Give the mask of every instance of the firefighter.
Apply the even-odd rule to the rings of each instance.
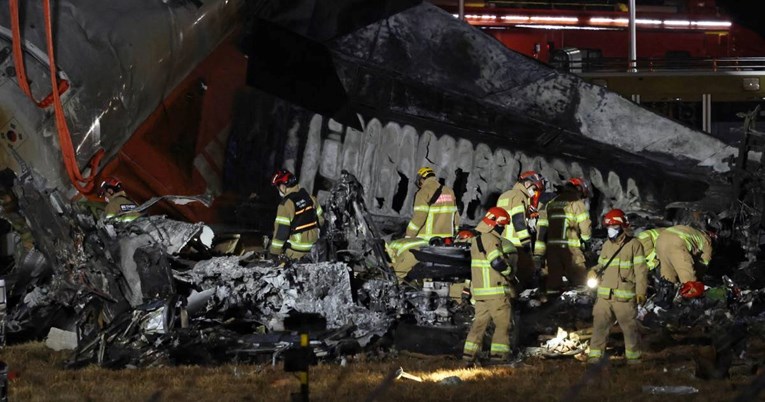
[[[661,232],[656,240],[656,255],[660,262],[660,273],[662,277],[670,282],[684,284],[698,281],[695,272],[695,268],[702,270],[707,268],[712,256],[712,244],[710,234],[688,226],[677,225],[667,228]]]
[[[656,248],[656,242],[658,237],[666,228],[654,228],[645,230],[639,233],[637,237],[643,246],[646,257],[646,263],[650,271],[653,270],[661,263],[657,257]]]
[[[141,214],[129,212],[137,208],[136,203],[128,197],[126,193],[123,189],[121,181],[114,177],[108,177],[100,184],[97,195],[105,200],[107,204],[104,211],[104,218],[116,220],[124,222],[128,222],[136,219]]]
[[[475,316],[464,345],[463,358],[468,363],[474,363],[480,351],[485,330],[489,323],[493,322],[495,327],[490,348],[490,359],[496,361],[506,361],[510,355],[511,298],[514,294],[513,284],[514,268],[517,262],[517,251],[511,242],[500,235],[511,218],[503,208],[491,207],[476,228],[479,235],[471,239],[471,279],[470,290],[475,303]]]
[[[545,249],[534,244],[532,237],[535,231],[533,224],[533,218],[529,215],[533,211],[532,204],[534,199],[538,197],[545,189],[544,176],[534,171],[526,171],[519,176],[518,180],[512,189],[502,194],[498,199],[497,206],[506,210],[510,216],[510,221],[503,234],[504,238],[509,240],[517,248],[519,257],[518,268],[516,274],[523,287],[531,285],[535,276],[541,273]]]
[[[647,268],[641,242],[626,233],[629,224],[623,210],[613,209],[604,215],[603,222],[607,229],[608,239],[603,246],[596,266],[588,272],[588,287],[597,288],[597,297],[593,310],[593,329],[588,362],[597,363],[604,355],[607,337],[615,319],[619,324],[624,335],[625,354],[628,364],[640,363],[639,337],[636,320],[637,308],[636,304],[642,305],[646,302],[647,279]]]
[[[297,260],[307,255],[319,237],[319,228],[324,222],[322,209],[316,198],[298,185],[296,176],[288,170],[280,169],[273,174],[271,184],[276,187],[282,199],[277,209],[277,214],[274,225],[274,231],[270,246],[270,253],[275,256],[285,256],[292,260]]]
[[[459,216],[456,203],[456,197],[452,189],[440,183],[437,179],[434,170],[429,167],[423,167],[418,170],[416,184],[419,189],[415,195],[412,217],[406,229],[404,238],[392,241],[388,246],[388,252],[391,257],[394,271],[399,279],[404,279],[410,270],[416,265],[417,261],[411,251],[427,245],[434,238],[442,238],[448,243],[452,241],[457,231],[459,224]]]
[[[554,291],[561,290],[563,276],[567,277],[569,284],[576,286],[584,285],[587,268],[583,250],[588,250],[591,239],[592,228],[587,200],[591,195],[589,184],[582,178],[571,178],[566,182],[559,195],[546,204],[545,214],[547,218],[546,240],[547,248],[546,258],[547,262],[547,268],[546,289]],[[540,230],[539,235],[544,234]]]

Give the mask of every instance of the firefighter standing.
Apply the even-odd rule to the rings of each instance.
[[[416,265],[417,260],[410,251],[428,245],[431,239],[438,237],[445,239],[453,239],[459,226],[459,216],[456,203],[456,197],[452,189],[442,184],[438,181],[432,168],[423,167],[418,170],[416,184],[419,189],[415,195],[412,219],[407,226],[404,238],[392,241],[388,246],[388,252],[391,257],[394,270],[399,279],[404,279],[410,270]]]
[[[122,186],[121,181],[113,177],[107,177],[100,185],[97,195],[102,198],[107,202],[104,212],[104,218],[127,222],[134,220],[141,214],[129,212],[137,208],[136,203],[128,197]]]
[[[658,237],[666,228],[654,228],[645,230],[639,233],[637,237],[643,246],[646,257],[646,263],[650,271],[653,270],[661,263],[657,257],[656,248],[656,242]]]
[[[480,352],[485,330],[489,323],[493,322],[495,327],[490,350],[490,359],[499,361],[507,360],[511,352],[510,343],[511,309],[510,296],[513,292],[511,279],[517,259],[517,251],[511,242],[501,237],[501,233],[509,221],[509,214],[500,207],[492,207],[475,229],[481,234],[471,239],[471,291],[475,304],[475,317],[464,345],[463,359],[469,362],[474,362]]]
[[[588,251],[591,238],[591,222],[589,214],[589,205],[585,202],[591,195],[588,183],[582,178],[571,178],[564,186],[560,194],[548,203],[546,207],[546,214],[548,225],[546,232],[547,251],[546,255],[548,272],[546,280],[546,290],[560,290],[564,274],[572,286],[579,286],[585,284],[586,264],[583,249]],[[544,234],[540,230],[539,235]]]
[[[512,189],[502,194],[498,199],[497,206],[506,210],[510,216],[510,222],[505,229],[503,237],[508,240],[517,248],[519,257],[517,273],[518,278],[524,287],[528,286],[533,282],[535,273],[540,274],[545,251],[544,247],[532,246],[534,227],[528,224],[534,220],[530,220],[530,212],[532,212],[532,200],[544,191],[544,176],[534,171],[528,171],[521,174],[518,180]]]
[[[647,279],[647,270],[643,248],[641,242],[625,233],[629,225],[623,210],[613,209],[604,215],[603,222],[607,229],[608,239],[603,246],[597,264],[588,274],[588,286],[597,288],[597,299],[593,308],[593,329],[588,362],[593,363],[598,362],[604,355],[607,337],[615,319],[619,324],[624,335],[625,349],[625,356],[629,364],[639,363],[641,355],[639,348],[639,337],[636,320],[637,312],[637,304],[643,305],[646,301]]]
[[[712,245],[710,236],[706,233],[691,227],[682,225],[677,225],[665,229],[659,235],[656,241],[656,253],[661,265],[660,272],[662,277],[671,282],[684,284],[697,281],[694,266],[704,270],[708,265],[712,256]]]
[[[319,239],[319,229],[323,222],[323,212],[321,206],[315,198],[297,184],[297,177],[288,170],[278,170],[272,177],[271,184],[277,188],[282,199],[277,209],[277,214],[274,225],[274,231],[270,246],[270,253],[277,256],[284,255],[291,259],[299,259],[309,253],[313,245]]]

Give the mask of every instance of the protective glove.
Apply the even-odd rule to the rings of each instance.
[[[638,305],[642,306],[646,304],[647,298],[645,295],[637,295],[636,297],[636,301]]]
[[[582,251],[587,252],[591,251],[592,245],[592,241],[590,240],[582,240],[581,243],[581,247]]]
[[[465,287],[463,287],[461,294],[461,299],[463,303],[469,303],[472,296],[469,288]]]

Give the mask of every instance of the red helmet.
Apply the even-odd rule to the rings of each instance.
[[[679,292],[680,295],[685,298],[697,298],[703,296],[705,288],[703,283],[699,281],[690,281],[683,284],[680,289]]]
[[[115,192],[118,192],[122,190],[122,185],[120,180],[114,177],[108,177],[102,181],[97,192],[98,197],[103,197],[108,190],[111,190]]]
[[[270,183],[274,186],[282,185],[283,184],[288,187],[292,187],[297,183],[297,179],[295,175],[289,171],[284,169],[278,169],[273,175]]]
[[[574,186],[578,188],[584,197],[588,198],[592,195],[589,183],[588,181],[582,178],[570,178],[567,182]]]
[[[520,182],[529,181],[540,190],[544,190],[545,186],[545,178],[539,173],[535,171],[527,171],[520,174],[518,179]]]
[[[630,225],[627,218],[623,211],[620,209],[612,209],[604,215],[603,220],[603,224],[606,226],[619,225],[625,228]]]
[[[471,230],[460,230],[456,235],[456,239],[459,240],[464,240],[475,237],[475,233]]]
[[[509,215],[505,209],[498,207],[491,207],[487,212],[484,217],[482,221],[491,227],[500,226],[504,226],[508,224],[510,219]]]

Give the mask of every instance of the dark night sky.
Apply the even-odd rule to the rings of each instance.
[[[756,32],[765,38],[765,19],[761,10],[765,5],[765,1],[761,0],[716,0],[717,5],[727,11],[731,16],[732,20]]]

